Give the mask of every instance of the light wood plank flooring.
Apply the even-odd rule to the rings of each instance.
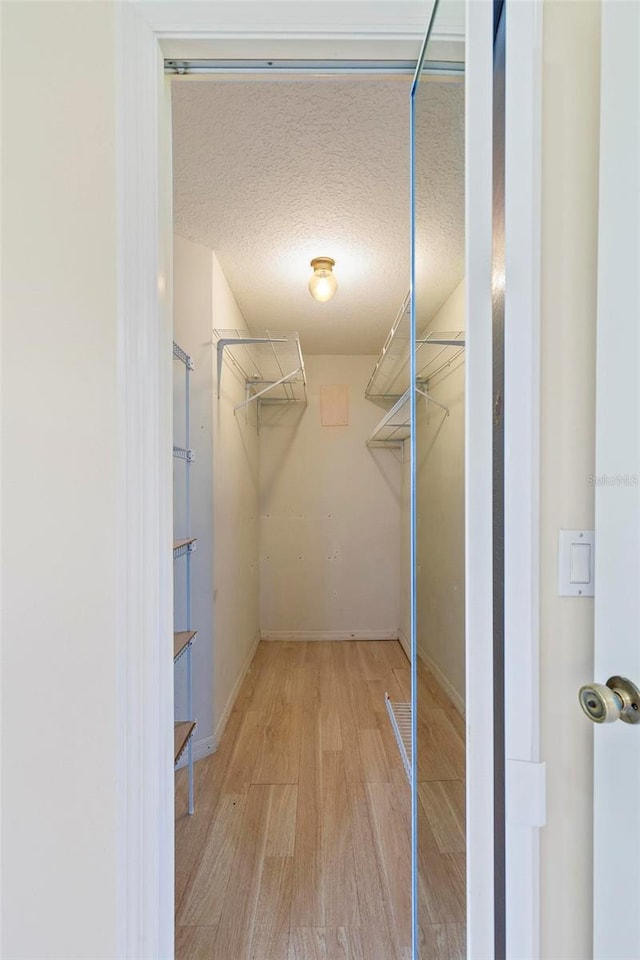
[[[261,643],[239,695],[217,753],[196,765],[196,814],[188,817],[185,771],[179,773],[176,786],[176,960],[409,960],[411,943],[410,854],[410,793],[384,704],[385,690],[396,700],[409,700],[410,667],[398,642],[271,642]],[[421,669],[419,723],[421,960],[463,960],[465,955],[464,728],[460,717],[428,671]]]

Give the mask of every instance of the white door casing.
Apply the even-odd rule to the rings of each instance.
[[[595,675],[593,681],[604,684],[610,676],[624,675],[640,686],[640,397],[640,238],[640,7],[635,3],[607,3],[602,4],[600,172],[596,403]],[[594,727],[594,957],[598,960],[630,960],[640,953],[640,726],[618,722]]]
[[[491,409],[492,399],[492,182],[493,46],[493,5],[492,1],[467,3],[465,66],[465,265],[466,280],[465,421],[465,663],[467,882],[467,957],[490,957],[494,956],[493,697],[492,465],[491,461],[492,427]]]
[[[197,45],[197,56],[257,57],[266,43],[295,60],[302,42],[317,55],[330,60],[339,41],[341,58],[381,58],[381,44],[388,43],[393,59],[416,57],[427,18],[423,2],[326,2],[321,10],[312,2],[162,2],[132,0],[117,5],[118,135],[118,225],[121,473],[120,477],[121,557],[118,582],[122,605],[119,645],[121,774],[119,957],[136,959],[173,956],[173,868],[172,659],[170,655],[171,531],[170,295],[171,193],[166,164],[170,153],[170,110],[162,56],[183,56]],[[492,46],[492,0],[466,0],[466,58],[468,67],[467,134],[469,140],[467,289],[469,302],[467,351],[469,471],[474,481],[467,488],[467,571],[473,585],[467,596],[467,707],[469,745],[468,790],[474,801],[468,822],[468,951],[474,959],[492,956],[492,860],[485,852],[492,833],[491,784],[492,717],[483,681],[491,683],[491,578],[481,573],[491,556],[490,526],[484,522],[492,472],[481,441],[492,427],[482,409],[491,386],[490,347],[484,326],[491,309],[491,159],[485,145],[491,122]],[[511,905],[533,898],[532,917],[536,917],[537,851],[529,842],[508,847]],[[537,146],[533,68],[522,82],[527,95],[518,116]],[[536,40],[520,29],[509,42],[513,64],[522,56],[530,63]],[[513,265],[529,263],[531,237],[517,230],[510,248]],[[507,188],[507,205],[531,196],[530,167]],[[524,395],[525,433],[519,441],[526,446],[536,441],[534,397]],[[528,498],[512,498],[506,521],[524,524],[531,518]],[[537,933],[516,917],[510,928],[517,943],[527,943]],[[530,669],[537,653],[528,633],[522,637],[522,669]],[[524,343],[507,344],[506,370],[509,375],[510,349],[527,349],[532,331],[525,326]],[[537,724],[536,678],[532,679],[532,730]],[[519,956],[535,956],[531,942]],[[527,540],[525,550],[535,551],[536,545]],[[507,729],[512,701],[507,698]],[[514,5],[534,9],[537,2]],[[509,114],[506,150],[509,157]]]

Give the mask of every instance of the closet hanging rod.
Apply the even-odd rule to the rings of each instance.
[[[441,336],[434,335],[433,337],[428,336],[420,339],[416,339],[416,345],[421,345],[428,344],[432,345],[465,347],[466,343],[464,339],[454,338],[448,338]]]
[[[316,59],[282,60],[253,59],[172,58],[164,60],[164,70],[167,75],[188,76],[226,75],[237,76],[248,75],[252,78],[269,79],[274,76],[298,76],[305,79],[312,79],[318,76],[331,76],[354,75],[358,76],[379,75],[406,75],[410,77],[415,73],[416,61],[385,59],[357,60],[349,59],[320,60]],[[437,61],[426,62],[422,73],[437,77],[462,78],[466,69],[463,61]]]

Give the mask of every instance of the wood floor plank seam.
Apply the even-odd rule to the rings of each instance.
[[[199,925],[218,925],[220,918],[220,912],[226,896],[240,835],[245,806],[245,796],[224,795],[221,797],[216,815],[212,822],[207,842],[203,848],[192,880],[187,887],[177,914],[176,922],[182,926]],[[209,916],[216,916],[215,924],[203,923],[202,916],[203,912]],[[207,867],[207,858],[211,859],[211,864]]]

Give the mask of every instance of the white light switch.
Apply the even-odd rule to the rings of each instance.
[[[585,597],[594,595],[594,531],[576,530],[559,530],[558,570],[558,595],[562,596]]]
[[[589,584],[591,580],[591,545],[588,543],[578,543],[572,542],[570,546],[570,580],[572,584]]]

